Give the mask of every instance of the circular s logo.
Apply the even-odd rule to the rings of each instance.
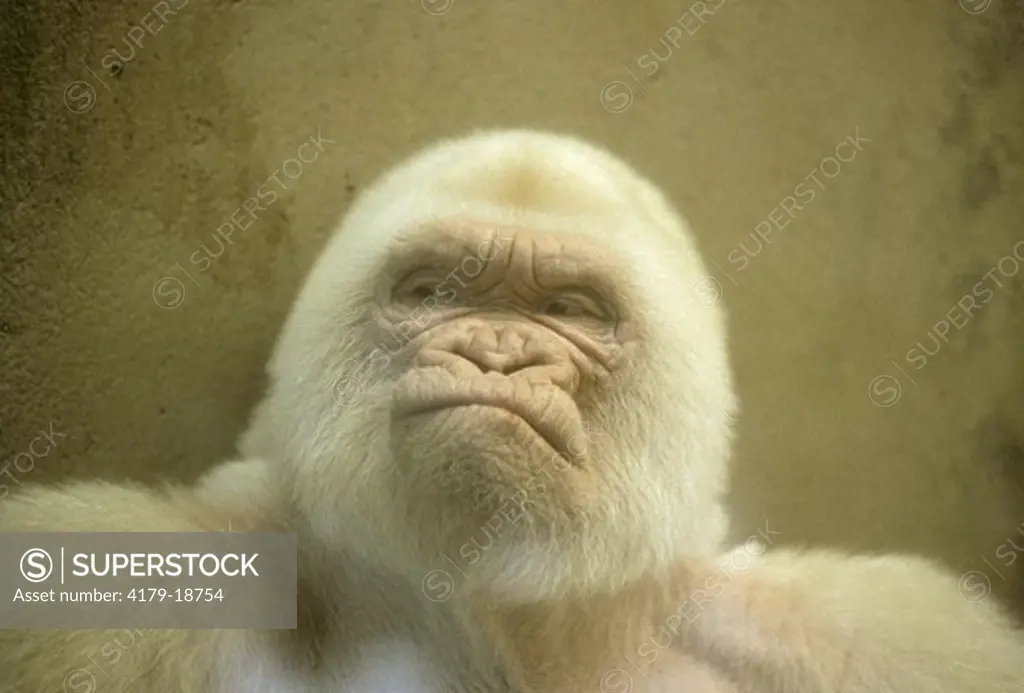
[[[894,376],[888,375],[879,375],[870,382],[868,392],[870,401],[878,407],[887,408],[894,406],[900,399],[902,392],[902,388],[899,382]]]
[[[452,7],[455,3],[455,0],[421,0],[422,8],[429,14],[436,16],[440,16],[446,14]]]
[[[172,277],[164,277],[155,282],[152,291],[153,299],[157,306],[163,309],[172,309],[176,308],[182,304],[184,300],[184,284],[179,279]]]
[[[436,569],[429,572],[422,580],[422,590],[424,595],[431,601],[435,603],[442,603],[450,599],[455,590],[454,580],[448,572],[443,570]]]
[[[49,554],[44,550],[36,548],[26,551],[21,558],[20,565],[20,569],[21,573],[26,580],[33,583],[39,583],[43,582],[49,578],[53,571],[53,561]]]
[[[600,102],[604,109],[610,113],[615,114],[621,113],[627,110],[633,104],[633,92],[627,84],[618,80],[613,80],[608,83],[601,89],[600,96]]]
[[[978,15],[983,13],[992,5],[992,0],[959,0],[959,3],[962,9],[969,14],[974,15]]]
[[[625,671],[621,669],[614,669],[609,671],[601,678],[600,685],[600,689],[601,693],[632,693],[633,689],[633,682],[631,676]]]
[[[73,113],[78,114],[82,114],[91,110],[95,105],[97,96],[96,91],[93,86],[82,80],[71,82],[65,89],[63,95],[63,101],[66,108]]]
[[[63,684],[64,693],[93,693],[96,689],[96,680],[92,673],[85,669],[79,668],[71,671],[64,677]]]
[[[696,303],[702,307],[709,308],[715,306],[721,301],[723,293],[723,288],[720,282],[713,277],[706,275],[697,279],[691,287],[690,292],[691,296]]]
[[[978,603],[983,601],[988,598],[992,590],[992,586],[990,578],[983,571],[973,570],[964,574],[960,579],[958,585],[958,589],[962,597],[967,601],[971,603]]]

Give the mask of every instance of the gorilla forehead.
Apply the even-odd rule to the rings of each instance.
[[[485,291],[501,281],[515,282],[523,291],[535,293],[571,288],[589,288],[607,301],[625,301],[628,294],[636,290],[628,266],[621,262],[615,249],[581,232],[564,229],[553,230],[475,220],[467,216],[457,215],[448,218],[434,220],[395,237],[389,246],[382,275],[399,279],[415,271],[430,268],[440,271],[458,272],[473,279],[474,288]]]
[[[404,166],[385,174],[352,208],[346,230],[362,237],[358,245],[365,247],[367,240],[379,249],[396,233],[407,233],[409,220],[415,220],[418,227],[456,209],[475,219],[547,230],[550,234],[582,233],[626,251],[640,244],[659,247],[668,256],[689,242],[670,210],[655,190],[643,182],[625,163],[601,149],[580,140],[539,132],[514,131],[480,134],[440,143],[423,151]],[[693,253],[680,253],[680,257],[689,258]]]
[[[464,201],[483,201],[505,208],[528,209],[546,213],[576,215],[583,207],[598,214],[611,212],[629,202],[631,190],[623,182],[619,162],[600,150],[582,141],[535,132],[514,131],[502,133],[484,133],[444,144],[426,153],[422,160],[424,170],[431,170],[436,189],[443,190]]]

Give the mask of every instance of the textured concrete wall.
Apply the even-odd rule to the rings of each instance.
[[[1024,4],[1010,0],[760,2],[751,0],[591,2],[429,0],[292,2],[207,0],[71,2],[5,4],[0,12],[4,184],[0,189],[0,449],[6,486],[67,475],[189,478],[227,454],[263,384],[262,367],[289,302],[333,223],[372,176],[424,143],[477,126],[536,126],[579,133],[612,147],[661,183],[689,216],[715,272],[693,289],[696,300],[723,300],[729,309],[743,411],[735,470],[736,532],[745,536],[767,521],[782,541],[924,551],[973,574],[967,588],[1010,591],[1024,557],[1006,543],[1024,547],[1023,397],[1024,276],[1011,256],[1024,236]],[[265,209],[221,251],[212,235],[247,199],[263,193]],[[302,171],[285,161],[319,133],[321,149],[305,148]]]

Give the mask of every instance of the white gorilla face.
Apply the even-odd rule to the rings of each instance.
[[[387,175],[359,200],[321,256],[296,304],[271,362],[272,387],[243,442],[243,453],[279,461],[293,474],[296,492],[317,535],[413,575],[444,561],[477,586],[517,599],[618,585],[680,553],[713,551],[722,539],[726,524],[720,504],[734,403],[721,312],[691,300],[691,287],[703,274],[702,263],[684,227],[654,188],[609,155],[575,140],[528,131],[479,135],[433,147]]]

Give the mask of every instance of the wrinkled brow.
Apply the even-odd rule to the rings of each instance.
[[[478,258],[484,266],[496,261],[505,267],[514,261],[512,254],[517,243],[529,243],[534,251],[531,255],[531,273],[535,281],[546,289],[590,289],[610,304],[621,304],[638,291],[637,285],[622,261],[617,250],[595,241],[582,233],[533,231],[519,226],[477,223],[457,220],[434,220],[395,238],[388,248],[385,265],[388,276],[398,279],[417,269],[433,269],[445,275],[458,270],[466,258]],[[571,252],[562,249],[570,245]]]

